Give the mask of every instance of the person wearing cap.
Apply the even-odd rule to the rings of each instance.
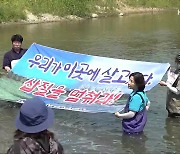
[[[175,70],[169,69],[167,75],[168,77],[166,82],[161,80],[159,84],[162,86],[167,87],[167,92],[166,105],[166,109],[168,112],[168,117],[179,117],[180,115],[180,53],[176,55],[175,60],[176,67]]]
[[[61,144],[54,138],[54,133],[49,131],[48,128],[52,126],[53,125],[54,117],[54,113],[52,109],[46,106],[44,102],[40,99],[36,97],[34,97],[34,98],[26,100],[21,107],[19,112],[16,118],[15,124],[17,129],[15,132],[14,139],[14,144],[8,149],[7,154],[13,154],[17,153],[18,154],[62,154],[63,152],[63,148]]]
[[[20,59],[25,53],[28,50],[26,49],[21,48],[23,40],[23,37],[21,35],[17,34],[16,34],[12,36],[11,39],[12,45],[12,49],[6,53],[5,53],[3,61],[3,69],[5,69],[8,73],[11,70],[12,66],[12,61]]]

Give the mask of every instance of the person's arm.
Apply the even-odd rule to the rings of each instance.
[[[5,66],[4,69],[8,72],[12,69],[8,66]]]
[[[173,87],[171,86],[173,85],[167,84],[167,87],[169,90],[177,95],[179,95],[180,93],[180,92],[177,88]]]
[[[127,110],[130,110],[126,113],[122,113],[116,112],[115,115],[116,116],[120,118],[127,119],[133,118],[135,116],[136,112],[138,112],[140,108],[142,101],[141,97],[138,95],[136,94],[132,96],[129,103],[129,109]]]
[[[129,119],[134,117],[136,113],[137,112],[131,111],[130,111],[126,113],[122,113],[116,112],[115,115],[116,117],[125,119]]]
[[[148,111],[150,107],[150,101],[148,101],[146,107],[147,112]]]
[[[180,91],[176,88],[172,86],[172,85],[167,83],[164,81],[160,81],[160,83],[158,83],[162,86],[165,86],[172,92],[178,95],[180,94]]]
[[[4,56],[3,61],[3,69],[4,69],[8,72],[12,69],[10,68],[11,66],[10,67],[11,63],[8,57],[8,53],[7,52]]]

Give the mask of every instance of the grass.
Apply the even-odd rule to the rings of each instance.
[[[12,21],[17,21],[19,19],[24,19],[26,18],[25,14],[23,10],[24,10],[23,6],[25,6],[23,0],[14,1],[12,2],[9,0],[0,0],[0,22],[5,21],[3,22]],[[21,4],[23,5],[20,5]]]
[[[82,17],[88,16],[89,15],[95,11],[96,11],[96,5],[107,8],[108,6],[110,11],[111,9],[112,11],[112,7],[115,6],[116,2],[116,0],[49,0],[44,3],[44,0],[32,0],[28,2],[29,10],[36,14],[43,13],[50,13],[54,15],[64,16],[67,15],[74,15]]]
[[[44,13],[49,13],[53,15],[63,16],[70,15],[75,15],[81,17],[91,16],[89,15],[94,12],[98,10],[95,6],[97,5],[101,7],[105,7],[106,8],[105,12],[111,12],[116,4],[116,0],[50,0],[46,1],[42,0],[0,0],[0,22],[15,21],[21,20],[22,19],[26,19],[25,9],[32,13],[36,15]]]
[[[150,7],[169,8],[180,7],[180,1],[178,0],[46,0],[48,1],[42,0],[0,0],[0,23],[3,22],[15,21],[22,20],[26,19],[26,15],[25,10],[27,10],[32,13],[36,15],[44,13],[49,13],[53,15],[63,16],[70,15],[75,15],[81,17],[87,17],[91,15],[93,13],[98,13],[100,14],[105,13],[110,15],[111,14],[115,13],[114,8],[117,7],[117,1],[121,1],[126,4],[135,7],[143,6],[144,7]]]

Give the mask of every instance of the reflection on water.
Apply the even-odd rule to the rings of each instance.
[[[147,153],[147,150],[145,144],[148,139],[146,135],[143,132],[142,134],[128,135],[124,133],[123,132],[121,141],[122,143],[122,148],[125,149],[126,152],[133,153],[133,152],[136,153],[143,154]]]
[[[116,58],[155,62],[168,62],[173,65],[174,57],[178,51],[180,53],[180,16],[177,16],[177,12],[162,12],[164,13],[152,14],[146,14],[125,16],[120,18],[118,17],[114,17],[70,22],[18,25],[12,25],[0,26],[1,41],[0,42],[0,60],[1,62],[5,52],[11,48],[11,44],[10,39],[13,34],[18,33],[22,34],[24,38],[23,47],[28,47],[34,42],[44,45],[70,51],[100,56]],[[143,154],[168,153],[180,153],[180,143],[179,120],[166,118],[167,117],[167,113],[165,109],[166,89],[159,86],[157,86],[147,93],[147,94],[151,102],[151,107],[148,113],[148,120],[143,134],[139,136],[125,136],[122,134],[121,121],[112,114],[106,113],[100,113],[94,114],[59,110],[55,110],[56,115],[54,127],[52,129],[55,133],[57,137],[64,147],[66,153],[118,153],[122,154],[127,153]],[[13,105],[11,106],[12,103],[1,101],[0,116],[1,125],[0,126],[0,152],[4,153],[11,143],[14,130],[15,130],[14,123],[15,116],[19,109],[19,107]],[[8,91],[8,84],[12,84],[8,81],[6,88]]]
[[[15,129],[14,124],[14,118],[17,112],[17,106],[15,106],[10,102],[4,102],[0,101],[1,106],[0,111],[0,137],[1,135],[0,144],[0,153],[2,153],[6,151],[8,146],[12,144],[13,134]]]
[[[169,150],[173,153],[180,153],[180,150],[178,142],[179,144],[180,142],[180,135],[179,131],[180,125],[180,119],[178,118],[166,118],[165,128],[166,130],[166,134],[162,137],[164,138],[164,142],[166,142],[168,149],[171,149]]]

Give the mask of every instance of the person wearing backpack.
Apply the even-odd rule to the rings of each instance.
[[[52,109],[46,106],[46,104],[40,99],[36,97],[34,97],[34,98],[26,100],[21,107],[19,112],[16,118],[16,126],[17,130],[15,131],[14,138],[14,144],[8,149],[7,154],[63,154],[63,148],[61,144],[55,139],[54,135],[55,134],[47,129],[52,126],[54,119],[54,113]]]
[[[124,113],[115,112],[115,117],[122,118],[122,127],[124,132],[130,134],[139,133],[143,132],[145,126],[147,121],[147,112],[150,106],[150,102],[144,91],[145,87],[145,82],[143,74],[139,72],[135,72],[129,75],[128,88],[132,89],[133,90],[131,94],[130,94],[126,105],[124,109]]]

